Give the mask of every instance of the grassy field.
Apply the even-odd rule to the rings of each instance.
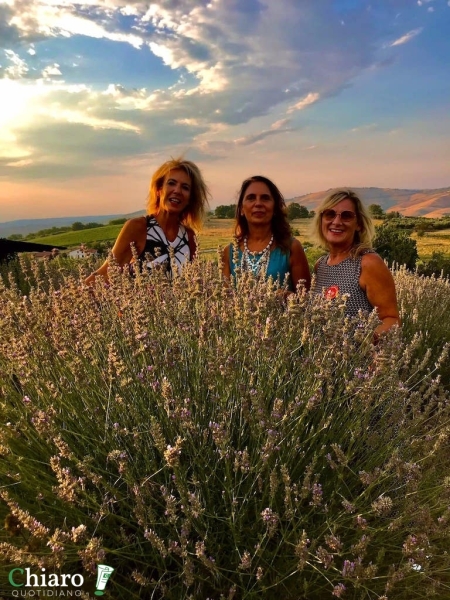
[[[78,246],[83,243],[87,244],[99,241],[109,241],[113,242],[116,238],[122,227],[122,225],[108,225],[106,226],[78,231],[74,231],[37,238],[33,239],[32,242],[59,246],[64,246],[71,247]]]
[[[88,244],[98,241],[105,241],[113,243],[121,229],[122,225],[111,225],[88,230],[68,232],[34,239],[33,242],[42,243],[58,246],[64,246],[71,247],[78,246],[82,243]],[[217,251],[218,246],[224,246],[232,240],[234,220],[230,219],[207,218],[204,228],[199,237],[202,254],[212,257]],[[430,257],[433,252],[437,251],[450,254],[450,229],[433,232],[428,232],[419,238],[415,232],[412,236],[416,241],[420,258]],[[299,230],[298,238],[303,243],[307,242],[312,243],[310,231],[311,219],[299,219],[292,222],[293,229]],[[375,221],[376,226],[383,221]]]
[[[425,233],[425,236],[419,237],[414,233],[411,237],[416,240],[418,252],[420,258],[427,258],[431,256],[433,252],[442,252],[450,256],[450,229],[445,230]]]

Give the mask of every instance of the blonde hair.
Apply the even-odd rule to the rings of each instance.
[[[322,212],[333,207],[343,200],[347,199],[351,201],[354,206],[357,220],[360,230],[355,232],[354,240],[351,255],[355,257],[361,254],[366,250],[372,248],[372,242],[375,232],[372,221],[367,209],[357,194],[352,190],[348,188],[341,188],[335,190],[328,194],[317,209],[312,225],[312,235],[321,246],[328,248],[328,244],[322,232]]]
[[[158,215],[160,208],[160,203],[158,191],[162,188],[165,178],[170,171],[178,169],[184,170],[189,176],[191,180],[190,200],[188,205],[181,215],[181,223],[195,231],[197,231],[201,228],[207,208],[209,207],[208,199],[210,195],[209,190],[197,165],[190,161],[186,160],[182,157],[172,158],[161,165],[154,173],[151,180],[147,204],[147,214],[154,215]]]

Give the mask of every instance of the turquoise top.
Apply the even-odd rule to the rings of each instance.
[[[267,278],[271,276],[275,281],[279,281],[280,285],[283,285],[286,275],[290,275],[290,251],[284,252],[279,247],[275,247],[270,253],[268,267],[267,265],[266,276]],[[230,245],[229,250],[229,254],[230,272],[233,277],[235,274],[235,265],[233,261],[233,245]],[[241,266],[243,252],[239,248],[239,259],[238,266]],[[292,282],[289,276],[288,285],[288,290],[293,291]]]

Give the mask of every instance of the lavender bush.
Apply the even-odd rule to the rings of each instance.
[[[438,375],[446,362],[446,347],[425,353],[431,324],[423,332],[419,317],[405,315],[406,332],[393,331],[376,347],[372,346],[373,317],[366,322],[344,319],[342,304],[310,298],[300,290],[285,308],[275,286],[242,275],[236,286],[227,286],[213,262],[192,263],[169,285],[163,276],[138,274],[134,280],[113,270],[111,286],[87,289],[76,275],[62,274],[56,289],[49,277],[36,281],[26,298],[14,286],[0,291],[0,515],[5,524],[0,534],[1,580],[16,565],[91,576],[103,561],[116,569],[105,591],[105,598],[230,599],[382,599],[447,598],[449,594],[450,475],[448,449],[450,417],[448,397]],[[437,328],[441,307],[450,303],[447,284],[400,273],[396,277],[404,313],[413,299],[428,299],[427,319]]]

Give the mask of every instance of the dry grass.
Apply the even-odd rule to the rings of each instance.
[[[215,255],[219,246],[223,247],[231,241],[233,234],[234,225],[234,220],[230,219],[222,219],[208,218],[206,222],[203,230],[199,237],[201,251],[203,255],[209,258]],[[422,237],[418,237],[417,233],[413,233],[411,237],[416,240],[419,256],[421,258],[430,258],[433,252],[443,252],[450,255],[450,229],[446,229],[439,231],[426,233]],[[311,219],[299,219],[292,222],[292,228],[299,231],[299,235],[295,236],[303,243],[314,243],[311,233]],[[378,220],[374,220],[375,226],[380,224],[384,221]]]
[[[234,230],[234,219],[224,219],[208,218],[205,223],[203,230],[199,236],[200,249],[202,256],[210,258],[216,254],[218,247],[224,247],[232,241]],[[311,219],[299,219],[292,222],[292,228],[299,231],[300,235],[295,236],[303,243],[308,242],[312,243],[312,238],[310,234]]]
[[[231,242],[233,236],[234,226],[234,219],[224,219],[208,218],[205,222],[204,227],[199,237],[200,250],[202,257],[213,258],[216,256],[218,247],[224,247]]]
[[[422,237],[418,237],[416,233],[413,233],[411,237],[416,240],[418,252],[420,258],[430,258],[433,252],[442,252],[450,255],[450,228],[445,230],[425,233]]]

